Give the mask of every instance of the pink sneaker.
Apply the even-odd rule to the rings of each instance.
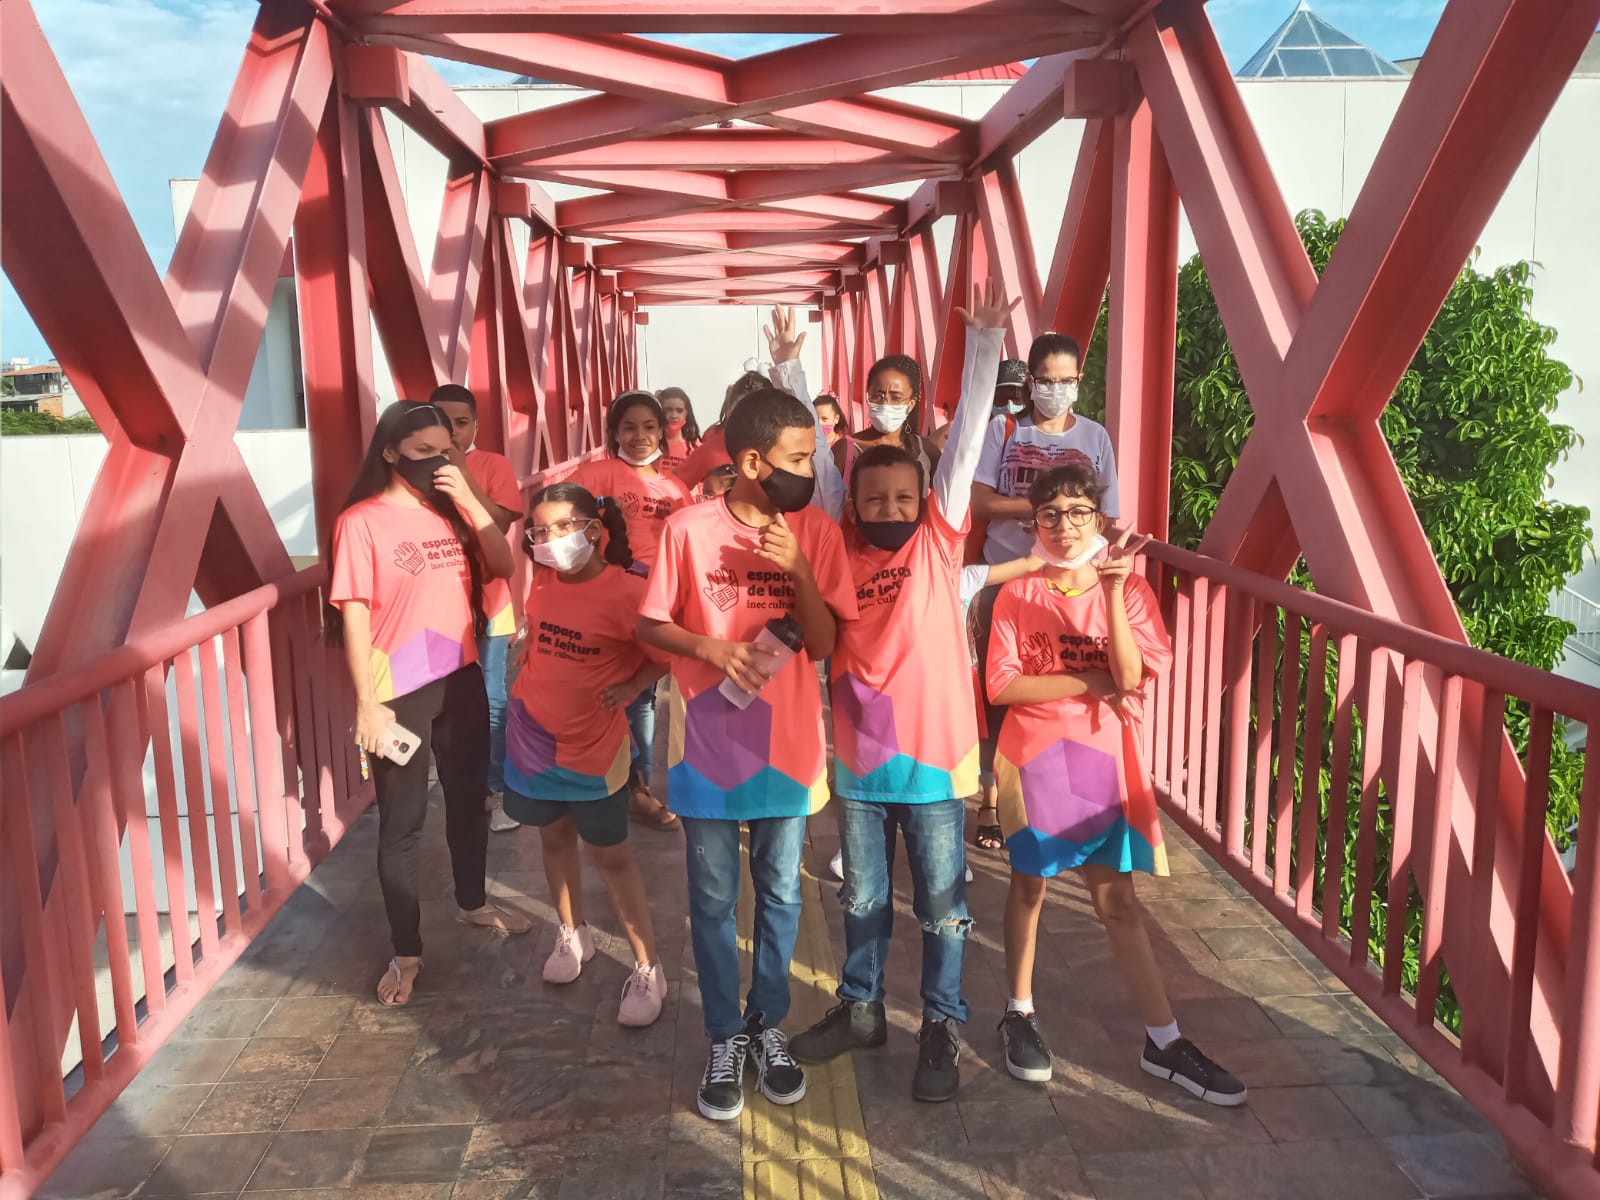
[[[557,943],[542,969],[545,982],[559,984],[571,983],[579,977],[583,964],[591,960],[596,952],[588,925],[584,924],[576,928],[564,925],[559,928]]]
[[[638,964],[623,986],[618,1021],[621,1026],[642,1027],[650,1025],[658,1019],[667,991],[663,968],[658,964]]]

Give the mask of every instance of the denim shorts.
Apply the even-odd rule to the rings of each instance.
[[[586,801],[561,801],[532,798],[508,789],[504,793],[503,801],[506,814],[521,824],[537,827],[549,826],[566,815],[571,817],[583,842],[591,846],[608,847],[622,844],[628,837],[628,790],[626,786],[606,798]]]

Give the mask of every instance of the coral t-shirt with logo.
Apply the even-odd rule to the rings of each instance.
[[[468,469],[483,491],[497,505],[518,514],[523,513],[523,502],[514,469],[505,457],[494,452],[472,449],[465,456]],[[516,624],[510,580],[496,578],[484,580],[483,599],[489,636],[505,636],[515,632]]]
[[[371,667],[375,698],[381,702],[408,694],[477,660],[469,567],[460,541],[448,522],[431,507],[401,503],[380,495],[355,504],[341,515],[335,527],[330,604],[364,601],[371,611]]]
[[[812,660],[802,649],[772,678],[744,711],[736,707],[719,691],[726,674],[696,659],[672,659],[669,801],[672,811],[690,817],[744,820],[807,815],[822,808],[828,797],[820,688]],[[723,499],[683,509],[668,520],[641,614],[646,619],[676,623],[693,634],[743,642],[754,641],[770,619],[794,613],[794,587],[785,572],[758,554],[762,532],[735,519]],[[785,516],[808,560],[823,600],[841,622],[855,619],[858,609],[839,527],[824,512],[812,507]]]
[[[834,718],[835,792],[858,800],[918,803],[968,796],[978,791],[978,741],[971,669],[960,590],[960,575],[968,522],[958,529],[948,523],[936,492],[929,496],[925,518],[906,545],[893,552],[872,547],[854,526],[844,535],[860,617],[842,624],[831,664],[831,693]]]
[[[636,639],[637,618],[646,587],[644,579],[608,564],[600,574],[582,583],[564,582],[553,569],[534,571],[523,609],[527,620],[526,657],[511,694],[507,714],[506,787],[527,797],[566,802],[602,799],[616,793],[627,781],[632,752],[625,708],[603,709],[598,698],[602,689],[632,677],[649,652]]]
[[[1154,593],[1143,579],[1132,575],[1125,584],[1124,599],[1133,638],[1142,656],[1144,675],[1138,688],[1126,695],[1127,719],[1094,694],[1008,707],[998,736],[995,763],[999,815],[1014,871],[1045,877],[1088,863],[1164,875],[1168,870],[1156,800],[1139,749],[1147,684],[1170,667],[1172,651]],[[1018,676],[1039,676],[1107,669],[1110,628],[1106,596],[1098,585],[1070,597],[1057,590],[1040,574],[1007,582],[996,600],[985,676],[990,695],[997,695]]]
[[[688,459],[692,449],[684,438],[669,438],[662,443],[662,456],[654,465],[664,474],[675,475]]]
[[[631,553],[636,560],[653,567],[656,561],[664,524],[671,514],[692,502],[687,488],[673,476],[659,472],[643,473],[617,458],[611,457],[584,463],[572,474],[571,481],[580,485],[597,497],[610,496],[621,505],[626,522]]]

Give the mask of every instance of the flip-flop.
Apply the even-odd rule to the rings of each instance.
[[[476,919],[473,915],[463,911],[457,911],[456,920],[459,924],[485,929],[504,935],[526,934],[532,926],[531,920],[522,913],[489,901],[484,907],[488,910],[482,914],[483,919]]]
[[[1004,845],[1004,833],[1000,824],[996,822],[991,824],[977,824],[974,830],[973,845],[981,850],[999,851]],[[996,805],[981,805],[978,810],[980,814],[984,811],[995,811],[998,816]]]
[[[411,977],[411,990],[407,990],[403,996],[392,1000],[384,1000],[381,988],[393,972],[399,987],[405,987],[405,970],[401,967],[396,958],[392,958],[379,982],[377,996],[380,1004],[386,1007],[401,1007],[408,1003],[417,978],[423,966],[421,959],[416,962],[416,968]]]
[[[680,826],[679,818],[651,794],[648,789],[639,789],[630,793],[629,802],[629,820],[659,830],[669,830]],[[643,808],[637,806],[641,800],[653,807]]]

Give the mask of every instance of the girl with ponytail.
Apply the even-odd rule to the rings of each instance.
[[[618,503],[567,481],[547,487],[533,496],[523,546],[538,568],[533,572],[524,608],[528,628],[523,661],[508,706],[504,807],[508,817],[540,829],[546,877],[560,924],[556,946],[543,967],[546,982],[572,983],[595,952],[592,934],[583,916],[579,839],[587,845],[635,956],[635,967],[623,985],[618,1021],[631,1027],[651,1024],[659,1015],[667,984],[657,954],[643,879],[627,841],[632,750],[624,708],[635,695],[650,693],[667,668],[636,640],[635,630],[646,583],[628,570],[633,560],[625,518]]]
[[[581,464],[570,479],[593,496],[605,496],[620,507],[634,561],[631,571],[646,576],[655,560],[666,518],[692,501],[684,483],[661,470],[667,424],[661,403],[648,391],[628,391],[611,403],[606,420],[607,457]],[[631,787],[631,812],[636,819],[657,829],[675,828],[678,819],[650,792],[650,771],[655,732],[655,696],[653,688],[640,693],[628,706],[628,721],[636,744]]]
[[[342,641],[357,700],[356,740],[371,755],[379,821],[378,877],[391,929],[393,956],[376,988],[385,1005],[406,1004],[422,966],[419,901],[421,834],[428,802],[430,758],[436,756],[460,922],[504,933],[527,932],[527,916],[488,901],[485,890],[490,711],[476,643],[483,630],[482,596],[484,579],[510,577],[514,561],[505,537],[458,467],[450,464],[451,427],[441,412],[430,404],[398,401],[383,412],[334,532],[330,605],[339,610],[335,639]]]

